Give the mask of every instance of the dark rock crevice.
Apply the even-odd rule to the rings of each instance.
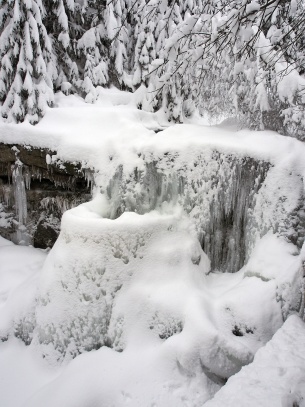
[[[58,159],[55,151],[19,145],[12,145],[0,143],[0,235],[17,243],[32,244],[36,247],[43,248],[52,247],[56,240],[59,233],[61,217],[64,211],[83,202],[90,200],[91,193],[87,175],[81,168],[79,163],[62,162]],[[23,198],[26,202],[26,221],[18,216],[18,207]],[[20,179],[16,181],[17,171]],[[22,193],[26,196],[21,197]]]

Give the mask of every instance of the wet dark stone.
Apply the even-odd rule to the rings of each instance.
[[[41,221],[38,225],[33,238],[34,247],[44,249],[53,247],[57,239],[59,232],[53,228],[49,225]]]

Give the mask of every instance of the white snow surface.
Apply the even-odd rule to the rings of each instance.
[[[197,117],[189,124],[169,126],[162,114],[139,111],[135,106],[136,96],[110,89],[102,91],[95,105],[86,104],[80,97],[56,95],[57,108],[50,109],[38,125],[0,123],[0,142],[50,148],[58,153],[47,157],[47,161],[76,161],[95,171],[95,185],[105,187],[121,164],[127,174],[145,167],[144,155],[160,156],[170,152],[176,160],[168,172],[183,169],[182,163],[190,164],[199,151],[209,159],[213,150],[242,157],[247,156],[267,161],[274,165],[257,197],[253,220],[262,223],[268,232],[261,240],[259,234],[253,240],[254,248],[246,265],[235,274],[210,271],[210,264],[198,241],[195,224],[176,203],[162,202],[156,210],[143,214],[125,212],[116,219],[111,219],[112,206],[97,188],[92,201],[64,213],[60,237],[49,254],[31,247],[15,246],[0,238],[0,336],[5,341],[0,344],[0,406],[11,407],[92,407],[96,406],[167,407],[221,405],[262,405],[264,397],[275,406],[290,406],[295,401],[302,405],[304,396],[301,386],[304,375],[304,360],[296,355],[304,351],[304,325],[294,316],[286,318],[300,309],[301,276],[304,251],[299,252],[294,245],[272,232],[269,219],[285,219],[286,214],[297,206],[305,173],[305,145],[299,141],[270,132],[237,131],[235,124],[229,121],[219,126],[205,126]],[[25,348],[18,337],[32,343]],[[228,382],[220,391],[226,378],[231,377]]]
[[[203,125],[204,120],[194,117],[189,124],[179,124],[169,126],[161,112],[151,113],[138,110],[135,105],[136,95],[111,89],[104,89],[99,99],[94,105],[85,103],[83,99],[74,95],[66,96],[61,93],[56,94],[56,108],[48,108],[46,115],[36,126],[32,126],[28,123],[16,124],[0,122],[0,142],[21,144],[56,150],[58,155],[51,157],[53,161],[59,159],[72,162],[79,161],[83,163],[84,167],[92,168],[102,173],[113,174],[119,163],[132,170],[136,166],[141,167],[142,163],[138,156],[138,152],[147,153],[154,151],[156,155],[166,152],[183,152],[183,157],[185,161],[192,159],[199,150],[217,149],[218,151],[256,158],[272,162],[281,162],[285,165],[294,168],[299,172],[304,172],[305,164],[303,159],[305,148],[304,143],[288,137],[281,136],[274,132],[268,131],[255,132],[246,130],[236,131],[236,125],[229,121],[217,126],[211,126]],[[155,129],[165,129],[158,133],[154,133]]]
[[[22,317],[20,316],[27,313],[27,305],[30,303],[32,307],[34,281],[41,270],[47,254],[40,250],[35,249],[31,247],[17,246],[5,239],[1,237],[0,242],[0,327],[0,331],[9,329],[15,316]]]
[[[142,215],[127,212],[115,220],[107,219],[107,205],[100,197],[64,213],[61,235],[45,262],[42,273],[36,268],[45,254],[40,250],[15,246],[2,246],[10,249],[0,266],[0,270],[18,270],[24,277],[15,282],[10,296],[0,309],[1,335],[7,334],[8,340],[0,345],[0,405],[7,406],[48,407],[127,406],[140,407],[201,406],[223,386],[222,378],[238,372],[243,365],[251,362],[257,350],[266,344],[283,324],[281,302],[277,300],[278,287],[282,284],[289,288],[297,277],[303,256],[296,253],[293,245],[274,235],[267,235],[255,250],[247,265],[237,273],[209,273],[209,262],[201,249],[192,226],[179,210],[165,207],[163,213],[154,212]],[[89,339],[102,323],[94,326],[94,317],[102,315],[106,305],[113,302],[107,335],[112,341],[113,349],[106,347],[83,353],[71,361],[71,354],[77,350],[77,339],[82,332]],[[39,292],[34,339],[27,348],[11,335],[11,330],[19,326],[20,319],[30,324],[38,288]],[[18,249],[28,249],[31,253],[32,263],[16,261]],[[63,364],[56,362],[60,355],[57,341],[66,341],[68,351]],[[56,335],[41,336],[50,326],[55,329]],[[299,369],[291,373],[291,380],[300,380]],[[276,265],[270,269],[270,255],[278,257]],[[74,332],[68,331],[72,320]],[[283,397],[291,393],[283,389]],[[241,336],[232,333],[238,329]],[[25,278],[32,273],[31,281]],[[23,373],[26,365],[28,374]]]

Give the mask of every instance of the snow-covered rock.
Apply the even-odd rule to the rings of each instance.
[[[230,378],[227,383],[216,395],[212,400],[203,405],[207,407],[239,406],[256,407],[276,407],[281,406],[286,407],[295,406],[304,407],[305,401],[305,323],[298,317],[294,315],[289,317],[282,327],[275,334],[271,341],[257,352],[252,363],[244,368],[238,373]]]

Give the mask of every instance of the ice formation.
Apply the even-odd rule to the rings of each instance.
[[[220,153],[212,149],[205,149],[189,161],[181,154],[166,153],[165,155],[148,154],[139,157],[143,162],[133,172],[125,171],[123,166],[119,167],[104,190],[111,203],[110,217],[114,219],[126,211],[130,211],[142,214],[158,208],[164,202],[181,205],[196,227],[198,237],[203,249],[211,260],[213,269],[229,272],[235,272],[241,268],[248,259],[256,242],[269,230],[288,236],[300,248],[304,240],[304,221],[299,215],[302,211],[303,181],[297,172],[273,167],[270,163],[246,157],[242,157],[231,154]]]
[[[187,269],[183,272],[188,279],[187,272],[197,273],[199,278],[209,271],[209,262],[201,249],[193,230],[179,214],[168,214],[160,215],[157,211],[144,215],[138,215],[134,213],[124,213],[116,221],[108,218],[110,208],[102,209],[102,198],[96,198],[92,203],[85,204],[66,212],[63,217],[60,236],[48,258],[44,267],[36,312],[37,327],[34,333],[34,340],[46,345],[52,344],[61,358],[66,353],[75,356],[80,353],[106,345],[122,351],[125,346],[125,339],[123,334],[125,322],[121,315],[113,316],[114,301],[120,290],[126,289],[134,278],[146,269],[155,255],[154,246],[160,240],[164,240],[164,254],[159,253],[159,262],[170,265],[171,278],[180,278],[182,264]],[[160,330],[159,335],[164,338],[182,330],[182,316],[173,316],[169,310],[156,307],[151,313],[150,318]],[[171,246],[170,240],[180,238],[184,248],[180,256],[174,252],[178,244]],[[155,261],[151,277],[152,280],[162,271]],[[170,279],[165,269],[161,278]],[[163,318],[171,324],[162,322]],[[177,266],[176,272],[173,266]]]
[[[266,317],[260,315],[251,325],[234,305],[222,305],[220,315],[224,312],[228,330],[224,337],[215,342],[213,364],[210,359],[202,362],[206,373],[220,377],[223,371],[226,377],[239,370],[241,366],[251,361],[256,350],[267,341],[291,312],[299,312],[301,301],[300,265],[295,265],[287,275],[288,266],[284,268],[282,281],[279,275],[265,278],[260,267],[252,266],[251,257],[254,247],[259,257],[264,257],[258,246],[261,238],[267,234],[276,234],[291,243],[289,254],[299,260],[298,251],[304,240],[303,180],[293,166],[281,165],[256,158],[218,151],[206,145],[199,151],[172,151],[164,152],[138,149],[136,165],[116,164],[110,156],[110,172],[86,170],[84,175],[89,185],[94,186],[96,200],[71,210],[71,201],[53,195],[40,200],[40,207],[52,214],[64,213],[61,233],[44,267],[36,310],[24,331],[25,341],[40,344],[43,353],[52,359],[68,359],[82,353],[105,345],[118,350],[124,349],[128,341],[124,322],[127,316],[119,312],[119,299],[140,270],[150,270],[150,260],[157,252],[163,262],[155,260],[154,273],[177,256],[176,252],[181,252],[181,257],[176,263],[177,274],[182,264],[187,264],[185,280],[194,272],[200,280],[209,270],[201,265],[206,255],[210,259],[212,271],[237,272],[246,264],[242,272],[245,279],[249,278],[269,294],[264,294],[273,303]],[[159,339],[165,339],[183,331],[185,324],[184,315],[166,310],[144,317],[153,321],[151,334],[159,331]],[[169,253],[167,257],[161,257],[162,249],[154,245],[154,241],[162,240],[165,235]],[[215,314],[212,325],[218,334],[222,323]],[[17,182],[25,184],[27,173],[25,169]],[[44,224],[53,222],[52,216],[45,217]],[[275,253],[286,250],[277,243]],[[18,330],[22,338],[22,322],[17,322]],[[242,337],[242,343],[236,344],[236,337]],[[182,241],[182,247],[170,241]],[[188,244],[194,249],[194,253],[190,253]],[[269,326],[266,318],[275,322]],[[181,212],[177,217],[176,208]],[[154,309],[150,303],[146,307]]]
[[[23,244],[34,244],[38,247],[51,247],[59,232],[61,215],[67,210],[90,199],[90,186],[92,194],[93,183],[92,170],[81,171],[76,164],[67,163],[69,170],[68,174],[64,165],[58,160],[52,164],[50,155],[45,152],[49,150],[34,149],[32,156],[29,148],[22,146],[7,146],[1,145],[2,160],[6,160],[1,166],[0,191],[1,217],[8,220],[0,224],[2,234],[16,243]],[[32,164],[28,165],[24,164],[18,156],[23,154],[25,161],[44,165],[43,156],[46,156],[46,168]],[[43,236],[37,239],[37,235]],[[40,233],[43,226],[44,231]]]
[[[28,187],[29,185],[28,176],[27,172],[24,176],[21,162],[17,162],[15,166],[12,169],[12,176],[14,188],[14,192],[16,211],[20,225],[25,225],[27,221],[27,205],[25,189],[25,179]]]

